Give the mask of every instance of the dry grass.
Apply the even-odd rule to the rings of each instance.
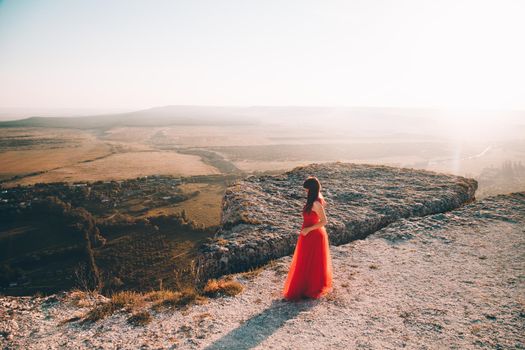
[[[221,208],[221,202],[225,188],[223,184],[209,183],[186,183],[179,186],[179,187],[183,192],[183,194],[189,194],[197,191],[201,192],[196,196],[191,198],[181,203],[176,204],[173,209],[180,212],[182,209],[186,210],[188,218],[193,221],[204,224],[207,227],[220,224]]]
[[[89,298],[93,295],[89,292],[83,291],[79,289],[76,289],[71,292],[70,297],[69,299],[71,304],[75,306],[80,308],[87,307],[91,306],[93,303]]]
[[[193,304],[198,304],[206,302],[206,298],[198,293],[196,289],[191,287],[186,287],[180,291],[172,292],[166,292],[155,295],[158,298],[156,302],[152,305],[152,309],[159,310],[165,308],[179,307],[187,306]]]
[[[0,161],[2,168],[0,171],[0,175],[5,174],[11,176],[51,170],[62,167],[68,166],[111,154],[111,147],[95,138],[87,132],[69,129],[65,130],[43,128],[41,129],[18,129],[18,133],[14,130],[9,130],[5,129],[0,132],[0,136],[19,137],[23,134],[30,137],[22,137],[27,141],[32,140],[37,142],[32,145],[25,147],[14,147],[11,149],[0,151]],[[37,143],[42,138],[46,139],[50,138],[60,142],[53,145],[44,145]],[[20,183],[24,182],[21,180],[10,184]]]
[[[117,293],[116,293],[111,296],[111,302],[117,309],[121,308],[125,308],[130,309],[143,305],[144,301],[142,295],[139,293],[131,291],[122,291]]]
[[[183,195],[191,194],[199,190],[199,194],[181,202],[161,207],[153,208],[145,212],[142,216],[143,217],[180,214],[185,211],[189,220],[203,225],[207,227],[215,226],[220,224],[221,206],[222,196],[225,188],[223,184],[209,183],[185,183],[178,186]]]
[[[155,174],[161,174],[179,176],[186,176],[215,174],[219,173],[217,169],[202,162],[198,156],[182,154],[171,151],[145,151],[137,152],[115,153],[102,158],[96,158],[92,161],[77,161],[78,156],[62,166],[52,168],[41,166],[49,170],[41,174],[27,177],[16,181],[17,184],[28,185],[40,182],[47,183],[61,181],[79,181],[120,180]],[[27,163],[44,156],[31,150],[29,155],[24,158],[18,153],[26,151],[13,151],[16,155],[7,156],[20,162],[20,159],[27,159]],[[46,151],[50,158],[57,156],[55,152]],[[1,154],[0,161],[6,157],[6,152]],[[23,173],[16,169],[11,173]],[[71,150],[67,149],[63,151],[71,154]]]
[[[151,308],[156,311],[167,308],[187,306],[193,304],[199,304],[207,301],[206,297],[198,293],[196,289],[188,287],[180,291],[164,290],[153,291],[143,294],[131,291],[124,291],[114,294],[109,301],[105,302],[94,307],[83,316],[82,322],[95,322],[111,315],[115,312],[121,310],[125,312],[134,312],[128,321],[133,324],[145,324],[151,321],[146,314],[148,312],[144,310],[136,312],[136,310],[145,306],[147,302],[152,303]]]
[[[154,302],[171,298],[175,298],[175,292],[171,290],[167,290],[163,289],[164,290],[159,290],[148,292],[144,295],[144,300],[147,301],[152,301]]]
[[[216,297],[222,295],[232,296],[236,295],[240,293],[244,290],[244,286],[237,281],[230,279],[209,279],[203,289],[203,293],[208,296],[212,297]]]
[[[98,305],[86,313],[83,319],[83,322],[94,322],[109,316],[114,313],[114,312],[124,308],[125,311],[130,312],[136,308],[144,305],[144,300],[141,294],[136,292],[130,291],[122,291],[112,295],[109,301]]]
[[[174,308],[185,309],[184,307],[194,304],[202,304],[208,302],[208,296],[217,297],[222,295],[229,296],[233,296],[238,294],[244,290],[244,286],[234,279],[232,275],[228,275],[219,280],[215,279],[208,280],[202,291],[193,285],[182,285],[177,286],[177,290],[161,289],[152,291],[145,293],[139,293],[132,291],[123,291],[113,294],[109,300],[94,307],[83,316],[81,322],[95,322],[108,316],[119,310],[126,312],[134,313],[128,320],[131,324],[144,324],[151,321],[145,313],[144,307],[149,307],[155,311]],[[197,276],[198,266],[193,263],[185,274],[193,280]],[[79,291],[74,293],[75,299],[82,300],[86,294]],[[143,311],[136,311],[140,308]]]

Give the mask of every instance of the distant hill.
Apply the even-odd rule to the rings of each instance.
[[[75,117],[38,117],[36,116],[18,120],[0,122],[0,127],[42,127],[59,128],[92,129],[109,128],[117,126],[156,126],[179,125],[253,125],[259,123],[252,118],[245,118],[242,113],[239,113],[239,108],[231,107],[181,106],[165,106],[125,113]]]
[[[35,116],[23,119],[0,122],[0,128],[13,127],[38,127],[84,129],[100,129],[105,130],[115,127],[130,126],[141,127],[187,125],[219,126],[266,125],[271,127],[287,127],[320,130],[325,134],[342,133],[347,136],[357,137],[382,136],[387,135],[398,138],[415,136],[427,138],[449,136],[452,128],[459,127],[446,124],[451,120],[463,119],[470,122],[469,133],[473,135],[491,130],[505,138],[521,138],[525,126],[523,122],[525,115],[525,111],[481,111],[475,112],[477,119],[470,114],[463,115],[444,110],[425,108],[350,107],[302,106],[208,106],[171,105],[130,112],[65,117]]]
[[[433,130],[435,110],[423,109],[388,108],[370,107],[327,107],[305,106],[262,106],[240,107],[192,106],[177,105],[158,107],[132,112],[66,117],[34,116],[23,119],[0,122],[0,128],[13,127],[35,127],[89,129],[107,129],[120,126],[135,126],[139,127],[181,125],[216,125],[229,126],[270,124],[275,125],[304,126],[308,125],[317,127],[322,126],[328,131],[332,129],[340,131],[342,126],[354,132],[361,128],[367,131],[372,130],[376,132],[397,130],[397,132],[419,133]]]

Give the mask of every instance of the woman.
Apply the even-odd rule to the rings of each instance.
[[[287,278],[284,286],[283,295],[285,299],[292,300],[297,300],[303,298],[318,298],[332,291],[332,265],[328,238],[325,226],[327,221],[324,209],[326,203],[320,191],[321,187],[319,181],[316,177],[310,176],[304,182],[303,186],[307,192],[307,200],[302,212],[303,218],[303,223],[290,266]]]

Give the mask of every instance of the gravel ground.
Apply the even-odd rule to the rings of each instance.
[[[63,293],[44,298],[0,297],[0,338],[3,349],[165,349],[400,349],[525,349],[525,192],[510,195],[491,197],[450,212],[421,218],[403,219],[380,230],[365,239],[339,246],[331,246],[334,272],[334,292],[321,299],[289,302],[282,299],[281,293],[291,256],[284,257],[252,279],[239,275],[233,275],[246,286],[246,290],[237,296],[212,299],[207,303],[183,310],[154,313],[152,322],[146,326],[130,326],[126,321],[128,314],[119,313],[93,324],[81,325],[77,322],[63,324],[59,322],[85,311],[68,303],[69,294]]]

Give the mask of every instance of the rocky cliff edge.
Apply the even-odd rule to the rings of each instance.
[[[307,176],[314,175],[320,180],[323,195],[327,202],[326,210],[328,221],[326,227],[331,245],[341,245],[366,236],[402,218],[417,217],[450,211],[474,200],[477,183],[474,179],[408,168],[400,168],[378,165],[333,162],[329,163],[316,163],[298,167],[279,175],[250,176],[235,183],[226,190],[222,203],[221,228],[216,234],[215,240],[204,244],[200,247],[202,268],[207,278],[241,271],[293,253],[302,222],[301,211],[305,201],[305,194],[302,185]]]

